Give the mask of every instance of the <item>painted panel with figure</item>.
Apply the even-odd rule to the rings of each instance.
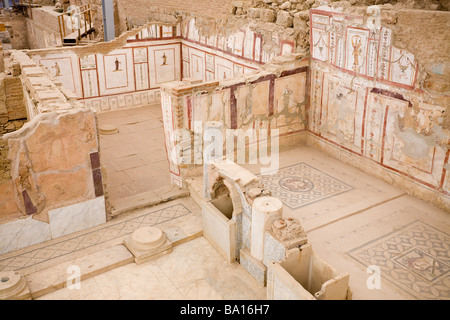
[[[62,57],[60,58],[50,58],[40,59],[39,63],[43,65],[56,79],[62,83],[64,87],[72,91],[73,93],[78,94],[80,93],[76,86],[75,73],[75,67],[71,57]]]
[[[173,48],[154,50],[154,62],[156,74],[156,84],[160,85],[159,84],[176,80],[175,57],[175,51]]]
[[[127,59],[126,54],[115,54],[111,55],[107,55],[103,56],[104,67],[105,81],[105,89],[110,89],[123,88],[128,86],[127,68]]]

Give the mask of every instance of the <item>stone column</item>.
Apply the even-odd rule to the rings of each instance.
[[[251,255],[262,263],[264,255],[264,235],[266,230],[269,230],[273,222],[282,218],[282,202],[277,198],[269,196],[263,196],[255,199],[252,206],[251,240]]]

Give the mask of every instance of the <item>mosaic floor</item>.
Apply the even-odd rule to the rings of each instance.
[[[191,210],[186,207],[183,203],[176,203],[159,210],[154,208],[146,210],[142,214],[124,219],[119,222],[110,222],[100,227],[74,235],[51,241],[50,244],[43,243],[36,248],[28,250],[21,250],[19,254],[8,254],[0,257],[0,271],[20,270],[38,265],[43,263],[47,263],[65,256],[71,255],[88,248],[97,246],[130,234],[135,230],[141,227],[156,226],[178,219],[191,213]]]
[[[405,193],[401,190],[372,177],[310,148],[299,149],[282,153],[280,170],[272,176],[261,176],[264,182],[284,203],[283,216],[298,218],[307,232],[309,241],[317,254],[339,272],[348,272],[350,276],[350,287],[353,292],[353,299],[386,299],[390,300],[413,299],[450,299],[450,219],[447,213]],[[138,266],[132,263],[81,282],[84,289],[75,291],[62,289],[41,298],[44,299],[265,299],[265,288],[258,285],[252,277],[237,263],[227,264],[209,243],[202,237],[176,246],[173,253],[159,258],[153,262]],[[55,264],[59,259],[89,250],[97,251],[103,243],[117,242],[140,226],[158,225],[171,236],[178,234],[192,234],[201,230],[201,210],[191,198],[183,198],[128,216],[120,216],[104,225],[90,230],[17,252],[0,256],[0,270],[26,270],[51,263]],[[367,271],[369,266],[380,267],[381,285],[379,289],[370,288],[367,284],[370,275]],[[188,221],[194,215],[196,220]]]
[[[261,175],[260,177],[264,185],[287,206],[292,209],[297,209],[315,202],[320,201],[335,196],[353,189],[354,188],[333,177],[305,163],[298,164],[282,168],[273,174],[265,175]]]
[[[401,190],[309,147],[294,149],[280,153],[280,169],[271,175],[259,175],[259,167],[246,166],[248,169],[258,175],[266,187],[284,203],[283,215],[299,219],[307,233],[309,241],[318,255],[338,270],[350,273],[350,284],[354,299],[450,299],[450,219],[448,214],[416,198],[410,197]],[[379,266],[381,274],[381,290],[371,290],[367,285],[369,274],[367,270],[369,266]]]
[[[398,230],[390,233],[347,252],[352,258],[366,266],[375,265],[380,267],[382,275],[389,281],[407,291],[418,299],[429,299],[450,298],[450,236],[443,232],[418,220]]]

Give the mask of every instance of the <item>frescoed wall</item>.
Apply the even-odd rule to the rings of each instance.
[[[96,49],[95,44],[88,49],[78,47],[74,50],[64,48],[48,50],[35,50],[30,52],[33,59],[44,66],[54,77],[70,90],[86,105],[94,108],[101,113],[124,108],[130,108],[161,102],[159,89],[162,84],[187,78],[195,78],[203,81],[226,80],[257,71],[264,64],[276,55],[264,50],[261,35],[247,28],[227,37],[220,36],[200,37],[195,25],[195,19],[172,26],[153,24],[145,25],[131,36],[127,36],[125,44],[121,46],[117,45],[106,52]],[[294,44],[288,41],[279,41],[279,54],[293,52]]]
[[[58,53],[44,54],[40,51],[32,54],[33,59],[44,66],[48,71],[68,89],[72,91],[85,105],[93,107],[100,112],[111,111],[123,108],[130,108],[155,103],[160,103],[159,87],[163,83],[181,79],[181,52],[179,40],[157,41],[142,41],[126,43],[122,48],[113,50],[104,55],[100,53],[83,55],[60,49]]]
[[[198,153],[195,144],[202,145],[202,128],[208,121],[218,121],[223,123],[223,130],[230,129],[240,129],[235,131],[248,134],[248,144],[255,145],[267,140],[267,136],[262,136],[260,129],[265,133],[270,132],[280,140],[280,147],[287,143],[292,146],[295,139],[301,139],[302,134],[307,131],[306,113],[307,105],[307,81],[308,61],[304,60],[291,60],[289,65],[278,66],[277,70],[269,74],[265,72],[240,77],[225,82],[195,83],[188,81],[180,81],[167,86],[163,85],[161,90],[167,153],[170,164],[171,182],[181,187],[189,169],[193,164],[191,156]],[[180,167],[180,162],[175,161],[178,149],[185,144],[185,161]],[[191,133],[186,137],[177,137],[177,128]],[[196,142],[191,144],[191,134]],[[203,155],[199,154],[197,159],[201,159]]]
[[[415,84],[418,66],[413,55],[404,50],[396,48],[391,44],[393,35],[390,29],[383,27],[370,29],[363,26],[363,16],[353,16],[339,12],[316,10],[310,10],[311,30],[310,34],[311,50],[311,59],[328,63],[337,68],[350,74],[396,86],[411,89]]]
[[[391,182],[405,186],[410,192],[447,208],[450,201],[448,165],[450,151],[448,147],[450,140],[449,129],[443,125],[449,98],[429,94],[421,89],[417,79],[420,68],[413,54],[393,46],[394,33],[385,27],[368,27],[363,24],[363,17],[323,10],[310,10],[311,31],[310,100],[308,114],[308,124],[309,130],[319,142],[313,145],[328,145],[323,149],[329,151],[334,148],[345,151],[355,164],[362,159],[371,161],[360,165],[362,169],[368,170]],[[423,189],[418,189],[417,184]]]
[[[263,45],[262,35],[252,30],[248,27],[227,36],[219,35],[214,35],[209,37],[201,36],[196,24],[195,17],[190,20],[185,21],[181,24],[181,28],[183,55],[183,77],[199,78],[205,81],[229,79],[240,75],[250,73],[258,70],[260,66],[268,62],[277,55],[271,51],[266,50]],[[279,48],[278,55],[290,53],[294,52],[294,42],[279,40],[276,34],[273,34],[274,40],[278,44]]]

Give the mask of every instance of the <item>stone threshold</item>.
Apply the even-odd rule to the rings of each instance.
[[[154,190],[119,199],[110,199],[111,209],[110,217],[114,218],[121,214],[128,213],[135,210],[140,209],[151,207],[180,198],[188,197],[190,193],[188,189],[179,188],[178,186],[174,185],[168,185],[170,186],[165,186],[158,189]]]

